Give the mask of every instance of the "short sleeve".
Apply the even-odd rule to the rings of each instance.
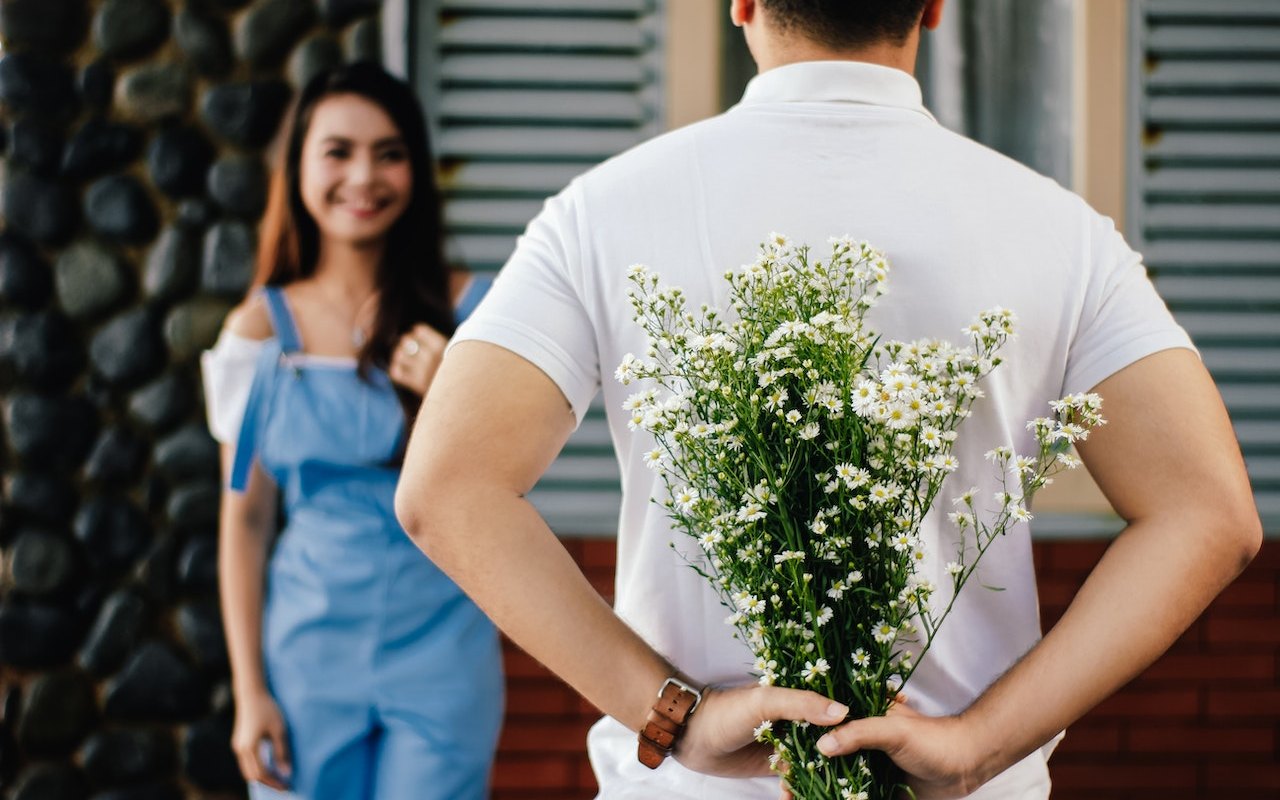
[[[600,382],[595,332],[585,304],[579,278],[582,273],[574,185],[549,200],[518,241],[516,249],[481,302],[455,334],[450,345],[471,339],[499,345],[534,364],[558,386],[580,424]]]
[[[243,337],[224,331],[213,348],[203,353],[201,363],[209,429],[214,438],[222,444],[235,444],[238,440],[247,405],[259,355],[264,342]]]
[[[1090,391],[1105,379],[1142,358],[1163,350],[1177,348],[1196,350],[1188,334],[1174,319],[1149,277],[1140,255],[1128,246],[1109,218],[1090,212],[1090,264],[1086,274],[1090,276],[1080,321],[1070,347],[1063,389],[1064,394]]]

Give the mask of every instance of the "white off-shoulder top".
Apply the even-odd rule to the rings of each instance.
[[[213,437],[222,444],[234,444],[238,437],[246,409],[256,366],[264,341],[248,338],[223,330],[213,348],[202,353],[201,362],[208,426]]]

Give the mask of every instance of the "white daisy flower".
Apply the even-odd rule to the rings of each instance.
[[[805,667],[801,672],[802,677],[808,682],[812,683],[813,681],[829,672],[830,666],[825,658],[820,658],[812,662],[806,661]]]

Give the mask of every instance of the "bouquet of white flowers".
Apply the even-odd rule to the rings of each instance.
[[[1051,404],[1056,415],[1030,421],[1039,452],[1023,456],[1001,446],[988,452],[1003,486],[989,514],[975,489],[959,493],[950,517],[957,530],[948,591],[940,592],[919,570],[926,554],[919,528],[948,475],[960,466],[952,452],[959,425],[982,392],[979,382],[1001,362],[996,353],[1013,332],[1014,314],[999,307],[982,313],[965,331],[971,345],[961,348],[944,341],[882,341],[865,318],[885,290],[889,266],[884,256],[865,242],[834,238],[825,261],[773,233],[755,262],[725,276],[731,288],[728,315],[704,305],[691,314],[680,288],[666,287],[644,265],[630,268],[635,318],[649,336],[645,354],[627,354],[615,375],[622,382],[647,384],[625,402],[632,429],[654,437],[655,447],[644,456],[666,485],[665,503],[675,527],[695,538],[705,556],[691,564],[715,586],[731,613],[726,620],[751,647],[760,683],[816,690],[849,706],[854,717],[882,715],[910,679],[986,549],[1013,523],[1029,520],[1028,502],[1055,470],[1077,466],[1069,445],[1103,422],[1097,395],[1073,395]],[[775,763],[787,764],[786,782],[799,800],[889,800],[903,788],[891,762],[878,753],[828,759],[815,748],[823,730],[763,722],[756,736],[775,747]]]

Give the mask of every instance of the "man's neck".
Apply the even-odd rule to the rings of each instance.
[[[811,61],[848,61],[868,63],[894,68],[914,75],[919,39],[913,36],[901,46],[888,43],[879,43],[855,50],[834,50],[797,37],[790,41],[777,43],[767,51],[758,55],[757,62],[760,73],[785,65]]]

